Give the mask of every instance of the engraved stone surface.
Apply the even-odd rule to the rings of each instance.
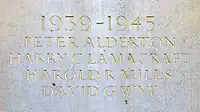
[[[200,107],[199,103],[200,99],[200,74],[200,32],[200,13],[200,0],[31,0],[0,0],[0,66],[0,112],[91,112],[200,112]],[[130,36],[137,37],[141,36],[156,37],[175,37],[176,42],[174,48],[150,47],[139,49],[131,47],[126,48],[122,48],[118,46],[111,48],[92,48],[90,45],[85,48],[72,49],[67,47],[58,49],[56,45],[56,38],[52,43],[54,47],[45,47],[37,48],[30,46],[25,48],[25,37],[46,37],[44,36],[65,37],[76,37],[75,41],[81,45],[85,45],[88,35],[94,42],[96,46],[99,42],[97,37],[104,38],[108,36],[115,37],[119,40],[119,36]],[[83,74],[87,74],[89,69],[94,69],[100,71],[100,75],[105,78],[105,69],[109,69],[113,70],[113,76],[117,76],[121,73],[121,69],[137,68],[146,69],[158,68],[164,72],[169,68],[172,75],[170,80],[148,80],[142,79],[142,81],[134,80],[121,80],[107,81],[103,79],[99,80],[82,81],[76,80],[72,81],[60,80],[27,80],[26,75],[27,69],[34,70],[34,69],[51,71],[55,69],[64,70],[78,70],[83,68]],[[99,55],[103,54],[108,57],[110,53],[118,54],[123,53],[126,58],[131,51],[134,56],[143,53],[157,53],[159,54],[168,53],[173,61],[173,56],[170,56],[175,52],[188,53],[188,63],[163,64],[151,65],[147,62],[133,66],[127,62],[118,65],[106,64],[87,64],[86,62],[81,65],[73,64],[71,56],[78,51],[85,55],[81,60],[88,60],[87,54],[91,52],[93,59],[98,59]],[[53,64],[53,61],[51,60],[49,64],[31,64],[26,59],[26,53],[40,53],[44,54],[51,53],[60,53],[63,57],[67,52],[70,57],[67,57],[65,63],[61,64]],[[144,91],[144,96],[141,95],[140,89],[134,89],[135,92],[129,96],[123,96],[120,92],[120,86],[128,84],[142,85],[149,84],[156,85],[153,96],[147,95],[149,91]],[[120,31],[122,27],[116,23],[116,17],[123,16],[127,17],[128,26],[140,15],[142,25],[139,31],[133,27],[131,29],[127,28],[123,31]],[[81,85],[97,85],[99,88],[99,95],[94,97],[86,96],[81,96]],[[43,90],[44,86],[50,87],[54,89],[62,91],[62,87],[68,90],[67,96],[50,96],[44,97]],[[113,85],[117,86],[115,96],[111,97],[106,97],[103,93],[103,88],[108,85]],[[91,23],[91,27],[89,31],[80,31],[88,27],[86,25],[81,27],[80,17],[84,15],[90,17]],[[155,24],[155,30],[151,31],[146,31],[152,26],[148,24],[146,16],[155,16],[154,20]],[[79,95],[73,96],[69,91],[68,85],[73,85],[74,88],[79,85],[79,90],[74,91]],[[45,24],[45,32],[41,30],[42,21],[41,19],[42,15],[46,17]],[[23,58],[21,62],[18,66],[16,57],[19,52]],[[109,19],[108,16],[112,17],[112,31],[108,30]],[[66,31],[65,28],[71,28],[76,23],[76,28],[72,31]],[[15,58],[12,65],[10,63],[10,58],[11,52]],[[63,26],[59,27],[59,17],[62,19],[62,25]],[[57,17],[52,20],[53,24],[49,21],[52,16]],[[121,17],[119,21],[123,24],[124,19]],[[71,17],[64,16],[75,16],[71,22]],[[96,22],[105,22],[102,24],[96,24]],[[38,44],[46,45],[44,41]],[[59,28],[59,31],[50,31]],[[88,18],[83,18],[86,23]],[[105,45],[106,41],[100,42]],[[112,58],[107,60],[110,62]]]

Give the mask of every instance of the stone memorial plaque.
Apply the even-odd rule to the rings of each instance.
[[[200,28],[200,0],[0,0],[0,71],[0,112],[200,112]]]

